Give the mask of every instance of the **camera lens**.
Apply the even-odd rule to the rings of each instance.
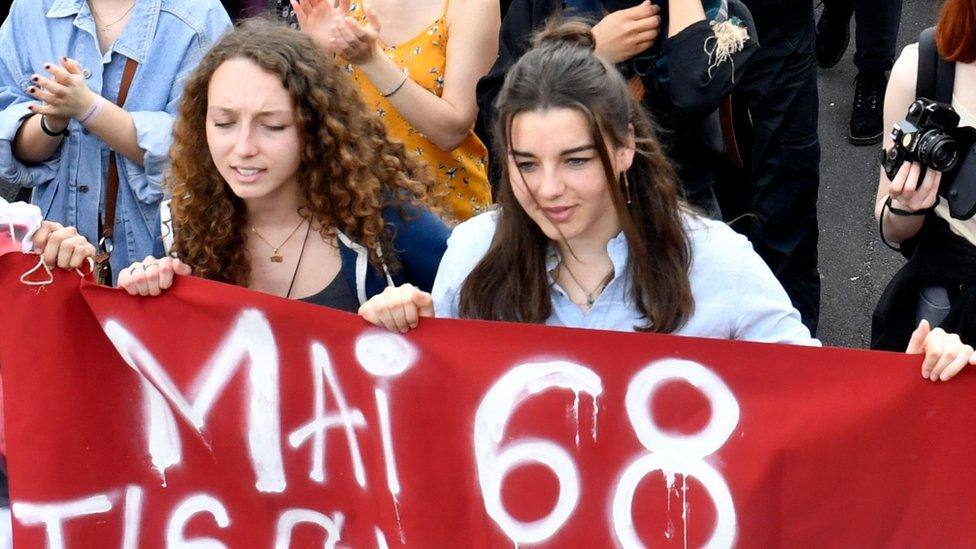
[[[959,156],[959,144],[953,137],[938,131],[929,131],[922,136],[919,143],[918,152],[919,161],[925,166],[943,172],[952,170],[958,162]]]

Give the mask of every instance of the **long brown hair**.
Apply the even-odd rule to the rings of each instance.
[[[665,156],[644,111],[632,97],[622,76],[613,66],[594,55],[595,41],[587,23],[578,19],[551,22],[534,38],[533,47],[509,71],[497,100],[498,115],[494,129],[496,150],[502,170],[498,201],[501,206],[495,234],[488,252],[461,286],[459,308],[461,317],[534,323],[543,323],[551,315],[552,307],[544,257],[551,242],[517,202],[511,188],[511,177],[521,177],[521,172],[508,173],[512,122],[518,113],[567,108],[579,111],[589,122],[589,130],[604,168],[609,190],[629,248],[627,269],[633,282],[631,298],[647,323],[634,329],[641,331],[672,332],[681,327],[690,315],[694,305],[689,282],[690,246],[681,219],[682,208],[674,169]],[[631,125],[635,134],[638,151],[627,173],[631,201],[629,205],[611,163],[611,148],[626,145]]]
[[[937,28],[937,44],[942,57],[950,61],[965,63],[971,63],[976,61],[976,0],[947,0],[942,9]]]
[[[186,83],[174,129],[174,137],[170,154],[172,166],[168,179],[173,195],[171,210],[176,228],[173,251],[194,269],[195,275],[239,285],[247,285],[251,269],[246,249],[247,213],[243,201],[237,197],[219,174],[206,144],[206,118],[209,84],[216,69],[227,60],[238,58],[249,60],[267,72],[278,77],[295,105],[297,129],[301,138],[301,158],[297,177],[305,203],[303,214],[317,221],[324,238],[334,236],[337,229],[368,249],[371,262],[380,266],[380,253],[387,267],[397,268],[390,235],[380,212],[389,203],[424,203],[428,185],[418,164],[409,158],[402,144],[389,141],[382,121],[369,114],[356,86],[314,41],[302,33],[267,21],[251,20],[226,35],[206,53]],[[241,82],[243,94],[247,83]]]

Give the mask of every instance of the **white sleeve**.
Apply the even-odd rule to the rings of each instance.
[[[461,288],[468,275],[486,254],[494,235],[496,212],[489,212],[479,215],[455,227],[447,242],[447,248],[441,260],[431,293],[435,310],[435,316],[439,318],[459,318],[459,301]]]
[[[738,311],[733,323],[733,339],[764,342],[786,343],[803,345],[820,346],[820,341],[812,337],[808,329],[801,321],[801,317],[782,286],[759,255],[754,250],[744,237],[737,249],[729,251],[736,255],[739,263],[738,274],[729,294],[735,297],[736,303],[734,310]]]

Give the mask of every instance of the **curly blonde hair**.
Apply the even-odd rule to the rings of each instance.
[[[206,143],[206,119],[209,83],[216,69],[227,60],[245,58],[279,79],[295,103],[296,123],[301,140],[301,157],[297,177],[305,203],[302,214],[318,222],[323,238],[333,238],[338,230],[368,249],[370,260],[376,267],[382,264],[397,269],[390,231],[381,214],[385,206],[408,203],[425,204],[430,184],[421,166],[408,155],[403,144],[388,140],[383,122],[369,114],[356,86],[311,38],[295,30],[266,21],[250,20],[226,35],[206,53],[186,83],[175,124],[168,181],[173,197],[171,206],[175,230],[173,252],[192,267],[197,276],[243,286],[249,284],[250,264],[246,246],[248,221],[245,205],[231,190],[217,170]]]

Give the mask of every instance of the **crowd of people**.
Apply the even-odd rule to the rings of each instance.
[[[140,295],[159,294],[179,275],[190,274],[350,311],[393,329],[406,330],[424,314],[814,344],[819,308],[816,202],[819,172],[816,66],[836,63],[839,33],[855,7],[832,0],[815,25],[813,6],[803,2],[743,0],[573,0],[333,1],[215,2],[112,0],[45,0],[44,6],[15,1],[0,33],[0,178],[27,189],[49,223],[78,234],[59,241],[58,259],[97,256],[103,280]],[[939,173],[906,161],[894,178],[879,181],[879,226],[889,241],[912,240],[926,219],[943,219],[966,244],[967,225],[934,206]],[[959,66],[958,89],[966,90],[972,58],[973,0],[948,0],[939,27],[939,51]],[[945,319],[914,314],[917,303],[898,297],[899,327],[875,326],[885,347],[907,348],[912,333]],[[969,324],[958,318],[967,278],[922,280],[922,303],[931,303],[932,287],[958,305],[948,318],[967,340],[935,330],[969,354]],[[893,71],[884,123],[890,127],[913,100],[910,49]],[[858,38],[859,85],[889,67],[894,51]],[[741,195],[726,201],[713,189],[739,178]],[[748,213],[737,234],[724,224],[740,207]],[[950,98],[964,116],[970,97]]]
[[[976,0],[947,0],[935,31],[894,59],[894,44],[871,42],[898,25],[896,1],[829,0],[817,25],[812,3],[789,0],[420,0],[221,2],[206,0],[14,0],[0,33],[0,179],[26,189],[46,220],[33,238],[45,264],[69,269],[96,258],[103,280],[135,295],[159,296],[180,276],[197,276],[353,313],[398,333],[413,329],[426,317],[464,318],[815,345],[821,287],[817,270],[818,108],[816,67],[836,64],[847,45],[850,14],[857,13],[857,78],[850,139],[857,144],[875,143],[903,119],[920,96],[938,100],[958,114],[960,127],[976,125],[976,35]],[[946,381],[976,359],[976,221],[958,216],[940,186],[976,183],[976,176],[935,169],[924,151],[887,136],[881,146],[904,161],[882,167],[876,197],[880,237],[910,258],[875,311],[874,347],[924,353],[922,377]],[[722,186],[740,190],[733,198],[714,191]]]
[[[177,274],[191,274],[352,311],[402,330],[401,318],[438,311],[443,315],[783,341],[815,341],[819,304],[816,203],[819,172],[816,67],[835,64],[846,46],[850,14],[858,13],[857,97],[868,80],[886,82],[895,51],[890,38],[883,48],[869,38],[888,33],[900,10],[886,2],[888,17],[862,17],[870,2],[830,0],[815,24],[813,6],[803,2],[743,0],[569,0],[338,1],[304,0],[257,2],[97,0],[15,1],[0,33],[0,178],[28,190],[47,220],[76,231],[92,247],[105,280],[135,293],[160,293]],[[971,247],[971,229],[935,205],[940,173],[907,161],[893,179],[882,173],[878,191],[880,228],[888,241],[911,240],[929,218],[940,219]],[[939,25],[939,52],[959,67],[953,105],[968,125],[974,1],[948,0]],[[883,126],[892,127],[913,100],[914,50],[908,48],[893,71]],[[765,321],[741,312],[751,307],[788,325],[786,337],[752,330]],[[619,320],[599,325],[592,310],[629,302]],[[908,314],[898,330],[897,346],[905,347],[918,319]],[[931,283],[958,303],[960,277]],[[714,191],[734,179],[741,193],[729,200]],[[353,267],[362,257],[375,268],[365,277]],[[739,238],[722,223],[740,215]],[[971,329],[953,314],[955,331]],[[232,31],[232,17],[248,29]],[[899,297],[898,308],[916,310]]]

